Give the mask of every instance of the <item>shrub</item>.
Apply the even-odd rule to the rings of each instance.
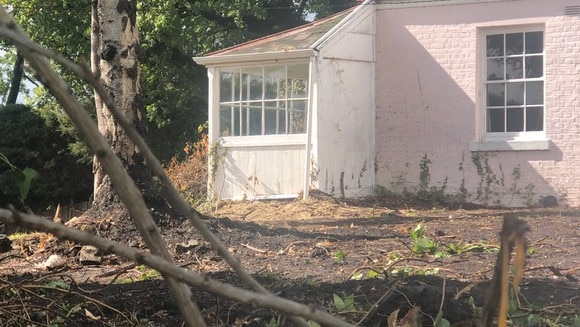
[[[0,108],[0,130],[3,134],[0,138],[0,151],[12,165],[20,169],[30,168],[38,172],[38,176],[32,181],[26,200],[26,205],[35,211],[44,209],[48,206],[58,203],[87,200],[92,192],[92,172],[89,164],[81,164],[77,162],[78,158],[70,153],[69,146],[74,141],[72,137],[63,135],[52,126],[48,126],[43,118],[35,111],[25,105],[9,105]],[[13,171],[7,162],[0,161],[0,207],[5,207],[9,202],[16,205],[20,204],[20,189],[16,187]]]
[[[182,161],[175,156],[172,158],[166,167],[166,172],[172,182],[185,199],[193,206],[197,206],[206,199],[207,195],[208,165],[208,155],[209,147],[207,134],[203,133],[199,141],[192,143],[187,143],[184,149],[185,157]],[[203,126],[199,128],[203,131]]]

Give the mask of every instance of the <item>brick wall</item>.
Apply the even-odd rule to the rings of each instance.
[[[565,6],[575,4],[570,0],[551,1],[529,0],[391,9],[388,5],[377,8],[377,48],[376,183],[394,191],[416,191],[422,187],[445,187],[446,194],[466,191],[469,201],[514,206],[538,203],[541,197],[551,195],[557,198],[567,198],[567,205],[580,206],[580,16],[563,16]],[[475,140],[482,125],[480,81],[478,31],[489,27],[527,25],[529,24],[545,26],[545,136],[551,140],[549,150],[529,151],[473,152],[469,149],[470,142]]]

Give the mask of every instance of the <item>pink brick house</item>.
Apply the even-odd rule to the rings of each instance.
[[[459,196],[470,202],[508,206],[536,205],[547,197],[572,206],[580,206],[580,4],[575,0],[453,0],[367,1],[349,11],[290,30],[194,59],[207,67],[210,82],[209,103],[209,137],[214,146],[210,187],[214,195],[232,199],[306,196],[311,189],[348,197],[369,195],[384,190],[425,194],[442,193]]]

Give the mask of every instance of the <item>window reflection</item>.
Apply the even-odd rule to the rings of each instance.
[[[486,58],[485,62],[486,82],[486,131],[492,133],[543,131],[544,103],[544,78],[543,31],[528,31],[502,34],[492,34],[486,36]]]
[[[309,68],[308,64],[294,64],[228,69],[220,70],[220,135],[229,136],[290,134],[306,133],[306,114],[308,99],[308,84]]]

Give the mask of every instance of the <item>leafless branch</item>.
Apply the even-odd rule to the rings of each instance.
[[[64,81],[51,67],[47,59],[24,45],[31,42],[28,37],[13,20],[3,7],[0,7],[0,30],[4,31],[3,35],[11,33],[13,42],[36,73],[37,77],[59,102],[67,113],[91,149],[96,155],[115,186],[119,196],[127,208],[136,226],[146,243],[153,253],[158,254],[170,261],[170,255],[139,190],[104,137],[99,131],[94,122],[77,99],[73,96],[69,86]],[[192,326],[205,326],[205,323],[197,305],[191,300],[191,291],[184,285],[169,276],[166,280],[170,289],[174,295],[175,299],[186,322]]]

